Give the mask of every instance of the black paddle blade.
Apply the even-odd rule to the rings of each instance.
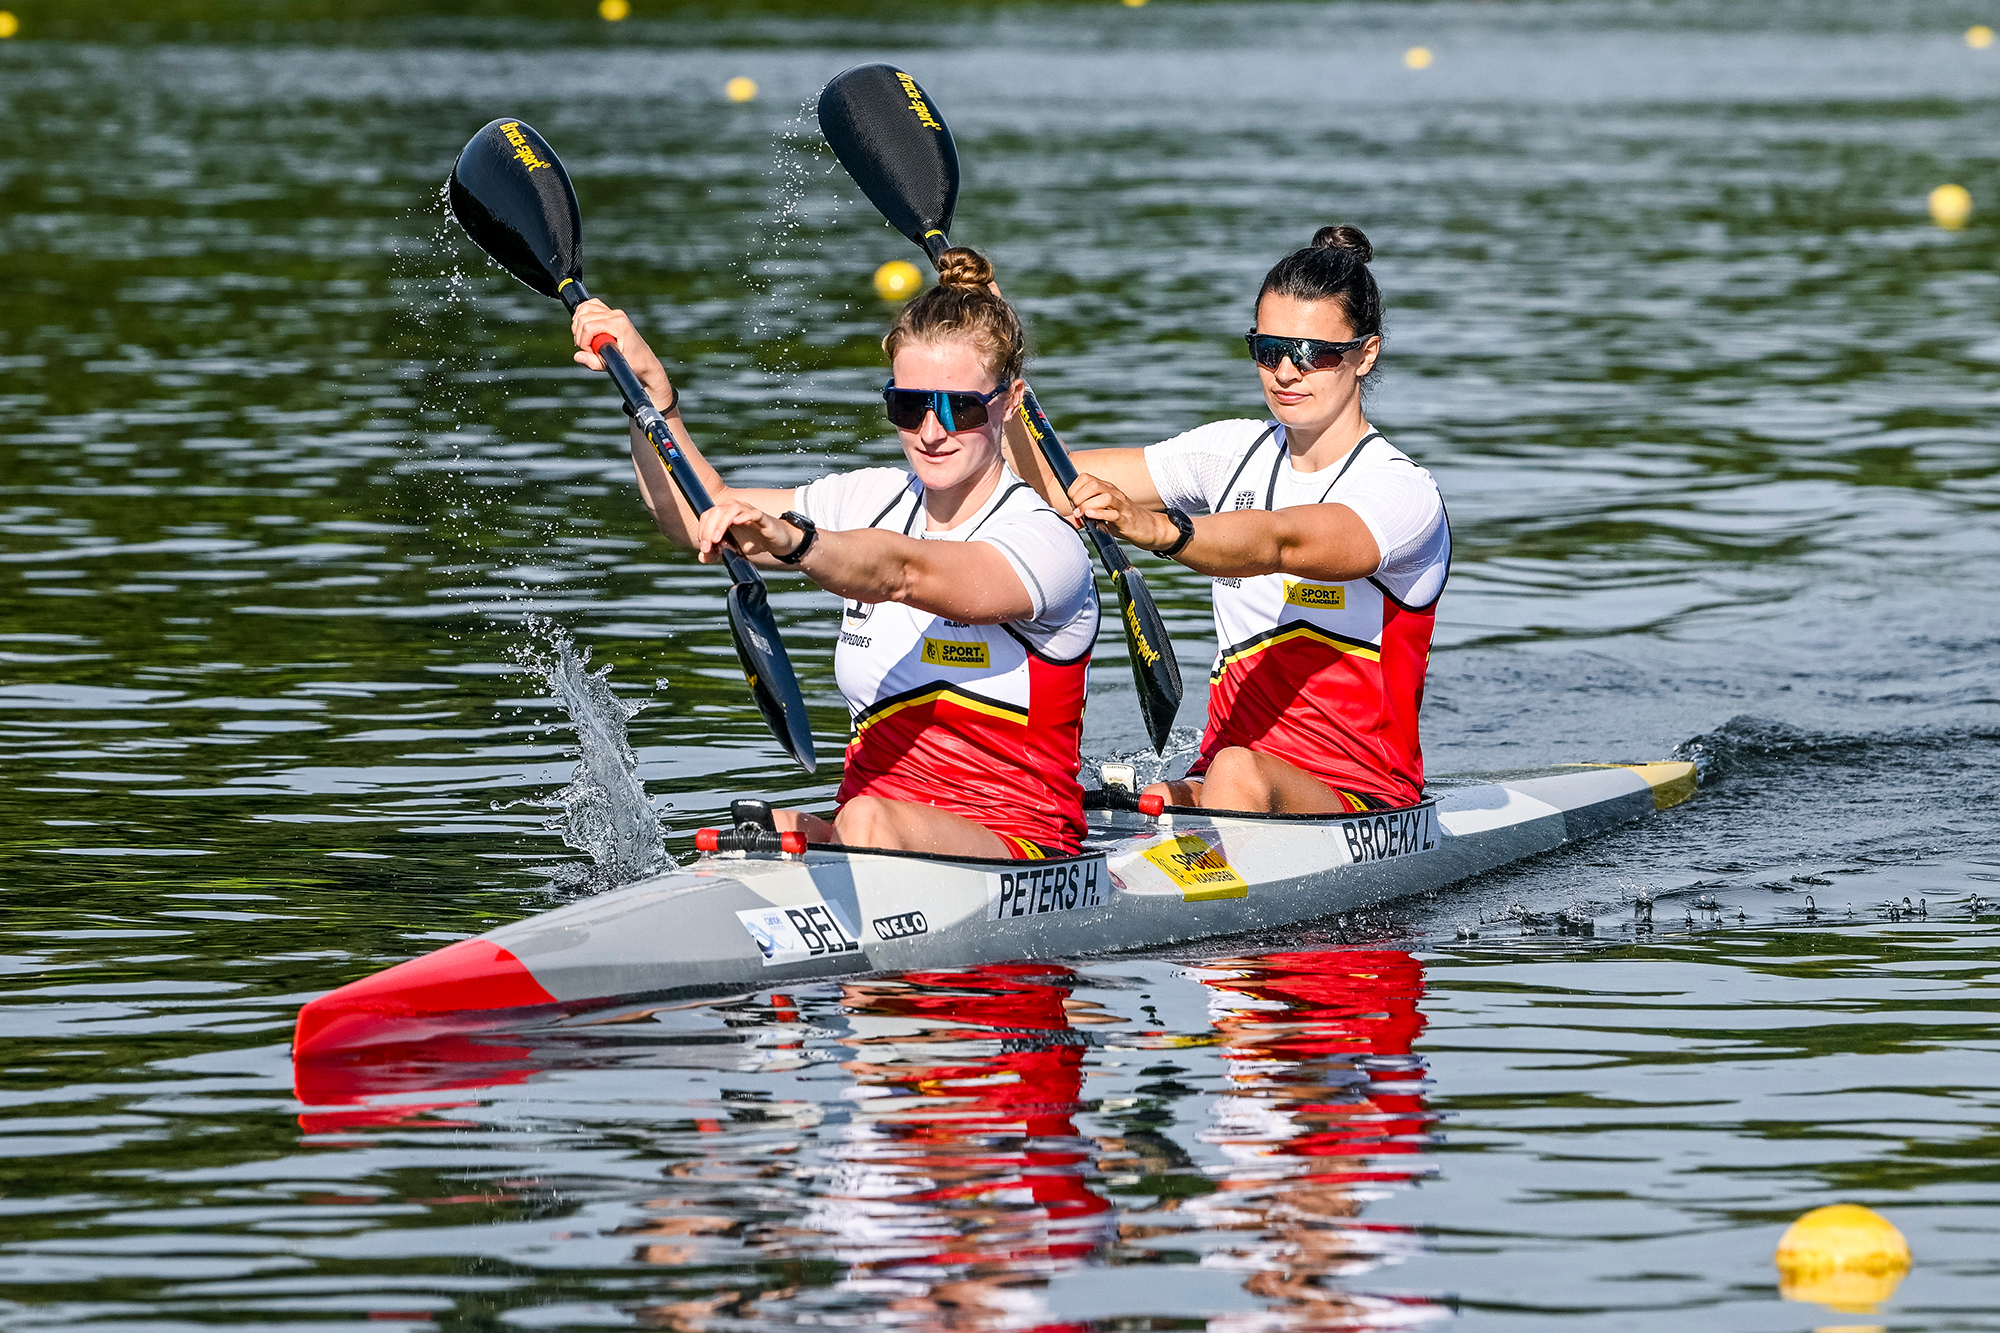
[[[1106,563],[1119,598],[1121,618],[1124,623],[1133,675],[1147,731],[1156,753],[1164,754],[1183,692],[1181,672],[1167,630],[1141,573],[1122,558]],[[1114,540],[1092,528],[1092,536],[1105,545],[1112,545]]]
[[[855,66],[828,82],[818,102],[818,117],[824,136],[845,169],[891,225],[935,256],[945,247],[959,189],[959,165],[953,137],[931,99],[911,76],[889,64]]]
[[[564,167],[543,138],[523,121],[504,117],[485,126],[466,144],[453,167],[447,188],[451,214],[479,248],[531,289],[558,300],[565,284],[581,279],[581,219],[575,191]]]
[[[802,694],[778,634],[763,582],[746,560],[739,572],[736,558],[728,560],[733,575],[739,576],[729,590],[727,602],[737,654],[757,705],[771,731],[794,760],[809,773],[816,772],[816,753]]]

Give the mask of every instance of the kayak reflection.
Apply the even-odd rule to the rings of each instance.
[[[1127,1247],[1188,1249],[1196,1233],[1207,1233],[1203,1265],[1246,1270],[1245,1292],[1274,1303],[1264,1315],[1221,1315],[1210,1328],[1269,1327],[1274,1313],[1288,1326],[1367,1327],[1446,1316],[1449,1310],[1432,1300],[1360,1294],[1343,1289],[1342,1280],[1407,1257],[1422,1248],[1413,1228],[1358,1222],[1365,1204],[1424,1175],[1423,1164],[1409,1159],[1430,1144],[1433,1115],[1423,1103],[1425,1064],[1411,1049],[1425,1022],[1417,1006],[1424,986],[1421,963],[1403,951],[1278,954],[1206,961],[1194,974],[1211,988],[1210,1021],[1219,1036],[1228,1091],[1212,1100],[1200,1140],[1219,1149],[1225,1163],[1210,1168],[1214,1191],[1162,1202],[1151,1221],[1124,1229]]]
[[[946,1316],[956,1323],[1007,1322],[1040,1304],[1034,1290],[1058,1270],[1088,1257],[1116,1235],[1111,1202],[1087,1183],[1096,1146],[1076,1129],[1090,1024],[1118,1022],[1092,1001],[1073,998],[1074,971],[1054,964],[1013,964],[852,983],[842,989],[856,1057],[842,1066],[854,1077],[855,1114],[822,1151],[825,1167],[804,1225],[835,1237],[827,1248],[851,1265],[850,1284],[876,1285],[899,1312]]]
[[[1149,1319],[1193,1319],[1230,1331],[1396,1327],[1445,1315],[1442,1304],[1356,1289],[1371,1274],[1420,1250],[1413,1228],[1363,1219],[1365,1208],[1423,1176],[1432,1127],[1421,1057],[1423,969],[1407,952],[1349,951],[1209,959],[1181,973],[1204,988],[1207,1019],[1162,1032],[1159,1018],[1108,1011],[1133,981],[1040,962],[909,973],[624,1011],[561,1029],[445,1038],[301,1070],[302,1128],[363,1143],[374,1131],[502,1124],[516,1113],[569,1102],[598,1108],[619,1156],[637,1131],[666,1161],[610,1229],[575,1233],[615,1239],[627,1261],[659,1274],[657,1287],[624,1311],[636,1325],[692,1333],[725,1325],[880,1320],[920,1329],[1099,1329],[1107,1309]],[[555,1185],[512,1166],[494,1184],[531,1193]],[[662,1071],[673,1070],[662,1119],[641,1112],[660,1095]],[[467,1102],[425,1095],[488,1089]]]

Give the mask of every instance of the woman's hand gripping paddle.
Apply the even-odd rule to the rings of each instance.
[[[891,225],[925,249],[934,265],[950,244],[948,236],[960,183],[954,140],[931,99],[908,74],[887,64],[855,66],[829,82],[818,101],[821,130],[839,161]],[[1091,522],[1084,526],[1116,588],[1144,720],[1156,751],[1163,753],[1183,691],[1181,673],[1161,617],[1145,583],[1112,536]],[[1066,490],[1078,473],[1030,389],[1020,409],[1020,417],[1058,483]]]
[[[473,242],[492,259],[536,292],[562,301],[570,312],[590,297],[582,282],[580,211],[571,181],[556,155],[533,129],[520,120],[500,119],[487,125],[470,139],[454,165],[447,188],[451,213]],[[779,744],[808,772],[816,771],[816,756],[805,705],[769,606],[764,582],[754,566],[732,546],[723,549],[732,584],[726,602],[736,651],[758,707]],[[628,411],[655,448],[674,484],[697,515],[712,507],[710,497],[681,452],[669,428],[609,334],[592,344],[623,397]]]

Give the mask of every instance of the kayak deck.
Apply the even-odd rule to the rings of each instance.
[[[1416,807],[1328,816],[1256,815],[1171,807],[1156,817],[1125,810],[1093,810],[1079,855],[1037,862],[940,857],[905,852],[813,846],[802,854],[728,852],[487,932],[340,988],[302,1008],[294,1035],[294,1060],[387,1042],[406,1042],[518,1021],[539,1007],[554,1017],[625,997],[748,987],[828,977],[1153,948],[1301,923],[1447,885],[1678,804],[1695,791],[1692,763],[1581,766],[1438,788]]]

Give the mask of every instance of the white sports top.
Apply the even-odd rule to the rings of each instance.
[[[1088,663],[1100,618],[1092,567],[1077,533],[1004,465],[993,495],[978,511],[949,530],[929,530],[922,482],[901,469],[870,469],[832,476],[797,489],[794,509],[830,531],[877,527],[927,541],[987,543],[1002,553],[1030,596],[1030,616],[998,624],[967,624],[899,603],[846,602],[835,659],[837,681],[850,709],[855,730],[837,800],[843,804],[863,794],[928,804],[968,817],[1009,841],[1021,856],[1074,852],[1084,830],[1077,772]]]
[[[1224,749],[1244,747],[1288,762],[1347,796],[1353,808],[1409,805],[1421,798],[1423,783],[1418,723],[1436,609],[1449,570],[1450,534],[1438,488],[1428,472],[1372,430],[1333,466],[1305,474],[1294,468],[1282,426],[1272,421],[1234,420],[1212,423],[1145,450],[1150,473],[1167,505],[1221,512],[1286,509],[1326,504],[1346,505],[1368,527],[1382,557],[1371,574],[1337,583],[1276,573],[1211,580],[1219,649],[1211,675],[1208,728],[1190,776],[1200,776]]]

